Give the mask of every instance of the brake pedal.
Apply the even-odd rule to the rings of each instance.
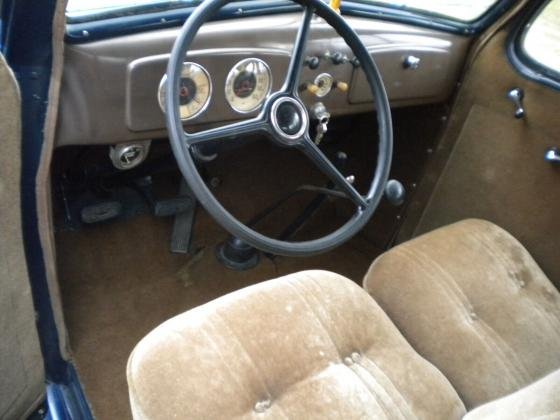
[[[183,195],[180,193],[178,197],[173,198],[164,200],[157,201],[154,206],[154,214],[159,217],[166,217],[176,215],[187,212],[193,207],[193,198],[189,196]]]

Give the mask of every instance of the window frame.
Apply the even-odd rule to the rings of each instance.
[[[498,0],[487,11],[474,21],[465,22],[426,11],[388,6],[360,0],[344,0],[341,5],[342,15],[368,18],[407,24],[456,34],[470,37],[481,33],[516,3],[516,0]],[[111,37],[150,30],[180,26],[192,12],[196,6],[185,6],[185,7],[153,12],[130,15],[121,10],[114,13],[109,12],[67,19],[66,43],[78,44]],[[215,20],[222,20],[249,16],[270,15],[293,12],[300,10],[300,6],[288,0],[275,0],[267,2],[256,0],[244,0],[226,4],[221,10]]]
[[[524,40],[527,33],[530,29],[534,22],[552,0],[539,0],[533,4],[529,5],[519,21],[516,28],[510,34],[508,42],[507,53],[509,59],[514,68],[523,76],[528,79],[555,89],[560,91],[560,70],[555,70],[539,62],[528,55],[523,46]]]

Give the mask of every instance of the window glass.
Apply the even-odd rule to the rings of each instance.
[[[361,0],[365,3],[379,4],[385,6],[408,9],[442,15],[454,19],[466,22],[475,20],[484,14],[498,0]],[[122,9],[132,9],[143,6],[152,5],[168,6],[172,8],[182,4],[187,4],[200,1],[198,0],[69,0],[67,7],[67,15],[77,17],[96,13]]]
[[[413,9],[446,16],[458,20],[466,22],[475,20],[483,15],[498,0],[371,0],[372,3],[378,3],[395,7],[409,9]]]
[[[522,45],[524,51],[531,59],[548,68],[560,73],[560,0],[552,0],[547,4],[529,26],[525,34]]]
[[[133,9],[144,6],[159,6],[172,8],[181,5],[189,5],[198,1],[194,0],[68,0],[66,11],[66,15],[69,17],[76,17],[83,16],[115,10],[124,9]]]

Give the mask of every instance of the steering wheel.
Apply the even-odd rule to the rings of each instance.
[[[185,132],[179,111],[179,86],[181,70],[187,52],[199,28],[215,14],[229,0],[204,0],[194,11],[186,21],[173,47],[167,69],[167,92],[174,93],[166,95],[165,103],[167,127],[173,152],[184,178],[201,204],[218,223],[233,235],[265,252],[288,256],[307,256],[331,250],[348,240],[361,230],[370,219],[382,198],[389,174],[392,155],[392,123],[389,103],[380,74],[369,52],[358,36],[339,14],[321,0],[292,0],[304,7],[302,22],[297,34],[286,77],[281,90],[268,96],[256,117],[236,123],[191,134]],[[317,239],[299,242],[282,241],[261,234],[239,221],[221,205],[207,186],[199,173],[191,152],[194,147],[213,140],[256,134],[264,134],[279,146],[299,149],[330,179],[337,189],[353,202],[356,208],[354,215],[341,227],[332,233]],[[378,123],[378,151],[375,172],[367,194],[363,197],[327,158],[310,137],[308,112],[298,95],[299,79],[305,58],[305,48],[313,14],[318,15],[334,28],[352,50],[364,71],[374,99]]]

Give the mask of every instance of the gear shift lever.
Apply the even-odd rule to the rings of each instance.
[[[395,206],[400,206],[405,202],[406,198],[406,191],[403,185],[398,181],[393,179],[388,181],[385,190],[385,196],[390,203]]]

